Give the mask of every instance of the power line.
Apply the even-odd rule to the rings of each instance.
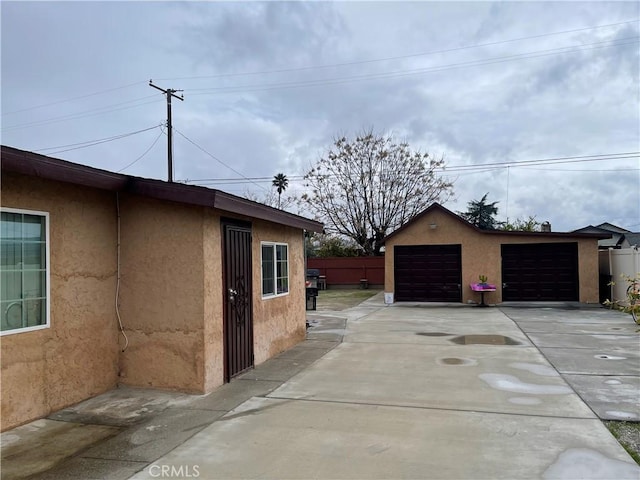
[[[164,133],[162,126],[160,126],[161,132],[153,142],[149,148],[141,155],[133,161],[127,165],[116,172],[116,173],[120,173],[128,168],[132,166],[144,157],[156,144],[160,138]]]
[[[601,48],[608,48],[635,44],[640,37],[636,36],[618,40],[612,44],[607,41],[579,46],[563,47],[529,52],[480,60],[476,60],[416,69],[346,76],[315,80],[292,82],[285,82],[266,84],[254,84],[224,87],[213,87],[187,90],[192,96],[221,94],[222,93],[237,93],[281,89],[335,85],[357,81],[394,78],[444,71],[459,68],[483,66],[519,60],[531,59],[568,53],[573,53]]]
[[[484,47],[544,37],[597,29],[638,22],[638,19],[601,25],[548,33],[478,44],[455,47],[447,49],[396,56],[340,63],[311,66],[295,67],[280,69],[239,73],[230,73],[202,76],[172,77],[158,79],[161,80],[181,80],[222,78],[228,77],[249,76],[278,73],[287,73],[291,72],[359,65],[394,60],[404,59],[422,56],[426,56]]]
[[[222,165],[244,178],[247,179],[244,175],[215,156],[193,141],[187,137],[178,130],[174,128],[174,131],[184,138],[186,140],[197,148]],[[266,191],[266,189],[254,181],[248,180],[251,184],[252,183]]]
[[[56,155],[60,153],[69,152],[76,150],[80,150],[84,148],[93,147],[105,143],[112,142],[123,138],[128,137],[135,134],[129,134],[127,135],[123,135],[119,137],[101,141],[99,142],[92,143],[88,145],[84,145],[80,147],[68,148],[64,150],[58,150],[54,152],[50,152],[46,155]],[[161,126],[157,124],[155,127],[149,128],[143,131],[152,130]],[[140,131],[135,133],[141,133]]]
[[[497,45],[533,39],[599,29],[639,22],[635,19],[626,21],[553,32],[478,44],[467,45],[439,50],[379,58],[348,62],[321,65],[297,67],[259,71],[236,73],[228,73],[204,76],[166,77],[158,80],[181,80],[217,78],[260,75],[267,74],[332,68],[346,66],[350,66],[433,55]],[[124,85],[77,96],[23,108],[7,112],[2,112],[2,116],[28,111],[100,95],[142,84],[147,82],[138,81]]]
[[[543,159],[515,161],[496,162],[473,165],[464,165],[445,167],[447,171],[466,170],[480,168],[485,168],[489,166],[499,166],[504,167],[509,166],[540,165],[544,165],[568,163],[575,163],[597,161],[636,158],[640,157],[640,152],[624,152],[617,153],[593,155],[577,156],[559,157]]]
[[[544,169],[532,168],[527,166],[523,166],[524,169],[529,170],[536,171],[559,172],[596,172],[605,173],[607,172],[612,173],[630,171],[640,171],[640,168],[627,168],[605,169],[558,169],[554,168],[548,169]]]
[[[398,77],[422,74],[458,68],[489,65],[509,61],[534,58],[565,53],[571,53],[598,48],[607,48],[628,45],[636,42],[624,42],[624,40],[636,39],[639,37],[629,37],[607,45],[601,45],[610,41],[597,42],[585,45],[536,51],[520,54],[432,67],[420,69],[404,70],[346,77],[340,77],[304,82],[290,82],[270,84],[261,84],[227,87],[217,87],[189,90],[194,95],[210,95],[220,93],[243,92],[306,87],[341,84],[356,81]],[[79,119],[147,105],[154,102],[150,101],[120,108],[112,108],[149,99],[152,95],[140,98],[79,112],[28,123],[7,126],[1,129],[6,132],[23,128],[42,126],[54,123]],[[434,52],[429,52],[396,57],[389,57],[390,59],[449,52],[457,50],[510,42],[526,39],[625,24],[635,22],[635,20],[604,25],[544,34],[516,39],[492,42],[475,46],[460,47]],[[136,82],[130,84],[42,105],[5,113],[10,114],[97,95],[133,86],[143,82]],[[329,65],[317,67],[304,67],[281,70],[290,71],[329,67]],[[386,59],[358,61],[345,64],[370,63],[376,61],[381,61]],[[257,74],[262,72],[253,72],[245,75]],[[279,72],[275,70],[265,73]],[[228,74],[233,76],[242,74]],[[199,78],[197,77],[183,77],[187,78]],[[343,64],[334,64],[338,66]]]
[[[50,102],[45,104],[37,105],[16,110],[2,113],[2,116],[43,108],[47,107],[80,99],[82,99],[107,93],[131,87],[145,82],[135,82],[129,84],[100,91],[88,94],[78,96],[56,101]]]
[[[155,103],[155,100],[137,104],[137,105],[126,106],[118,108],[111,108],[118,106],[125,105],[156,97],[155,93],[154,95],[139,98],[102,107],[92,109],[77,113],[64,115],[43,120],[22,124],[8,126],[1,129],[4,131],[8,131],[31,127],[40,126],[66,121],[79,119],[132,108],[136,108],[153,103]]]
[[[200,182],[205,182],[209,181],[214,182],[230,182],[242,180],[257,181],[267,181],[271,182],[273,179],[273,177],[243,177],[242,179],[236,178],[211,178],[205,179],[183,180],[188,183],[197,181]],[[302,179],[305,177],[302,175],[287,175],[288,180]]]
[[[460,175],[481,173],[487,171],[492,171],[510,167],[519,167],[528,168],[528,166],[543,165],[550,165],[568,163],[578,163],[582,162],[620,160],[640,157],[640,151],[636,152],[629,152],[611,153],[591,155],[575,156],[556,157],[541,159],[499,162],[470,165],[459,165],[447,166],[439,173],[440,175],[455,174]],[[223,184],[267,182],[272,180],[272,177],[245,177],[240,174],[243,179],[235,178],[221,178],[217,179],[211,178],[182,180],[187,183],[208,183]],[[304,175],[286,175],[290,181],[299,181],[304,180]],[[604,170],[607,171],[623,171],[621,170]],[[336,175],[326,175],[326,177],[331,177]],[[639,169],[628,169],[632,171]]]
[[[35,152],[43,152],[49,150],[56,150],[62,148],[79,146],[83,145],[88,146],[92,146],[94,144],[98,144],[107,142],[130,136],[151,130],[156,128],[160,125],[155,125],[147,128],[135,131],[104,138],[64,145],[53,147],[41,148],[33,150]],[[86,145],[91,143],[92,145]]]

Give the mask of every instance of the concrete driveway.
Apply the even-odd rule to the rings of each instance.
[[[638,420],[640,412],[639,332],[628,316],[600,308],[502,306],[485,309],[460,305],[383,305],[381,295],[343,312],[313,312],[307,340],[204,396],[126,388],[117,389],[2,434],[2,480],[203,478],[455,478],[459,479],[510,478],[640,478],[640,469],[597,418]]]
[[[475,479],[566,478],[639,479],[640,469],[608,431],[593,410],[608,418],[638,418],[638,335],[628,317],[600,309],[577,310],[411,306],[383,306],[378,296],[337,316],[314,315],[308,341],[235,381],[286,381],[266,395],[253,396],[132,477],[136,479],[172,478],[436,478]],[[305,369],[296,367],[297,356],[303,356],[310,341],[326,347],[342,338],[342,342]]]
[[[602,308],[541,308],[501,307],[501,311],[515,322],[569,384],[602,420],[619,420],[640,421],[640,326],[633,323],[628,315]]]

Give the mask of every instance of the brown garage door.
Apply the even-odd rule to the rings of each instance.
[[[400,301],[449,302],[461,302],[461,245],[422,245],[418,246],[394,246],[395,280],[395,300]]]
[[[502,265],[503,301],[578,301],[578,250],[577,243],[548,243],[544,244],[518,244],[502,245]]]

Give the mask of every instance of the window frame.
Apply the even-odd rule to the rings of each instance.
[[[260,241],[260,268],[261,278],[260,287],[262,299],[267,299],[281,297],[289,295],[290,291],[290,276],[289,253],[289,244],[284,242]],[[264,247],[270,247],[273,253],[272,270],[273,285],[274,293],[264,293],[264,264],[263,251]],[[285,277],[278,277],[278,264],[277,247],[282,246],[286,247],[286,257],[285,261],[287,272]],[[278,293],[278,278],[286,278],[287,288],[286,292]]]
[[[0,336],[10,335],[35,331],[51,328],[51,320],[50,303],[51,299],[50,286],[51,282],[50,277],[50,219],[49,212],[8,207],[2,206],[0,212],[36,216],[44,218],[45,224],[44,228],[45,236],[44,242],[45,244],[45,280],[46,284],[44,289],[45,295],[45,322],[39,325],[17,328],[8,330],[0,331]]]

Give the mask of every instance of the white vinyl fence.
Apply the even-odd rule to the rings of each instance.
[[[637,247],[630,247],[632,248],[614,249],[600,252],[600,272],[605,274],[608,265],[608,273],[615,284],[611,288],[611,299],[623,302],[626,302],[626,290],[629,284],[624,280],[624,276],[635,277],[640,273],[640,252]]]

